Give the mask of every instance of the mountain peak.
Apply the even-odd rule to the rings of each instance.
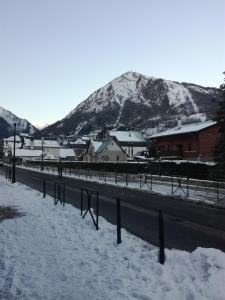
[[[148,76],[132,71],[127,71],[94,92],[66,116],[66,118],[44,129],[44,133],[69,135],[73,134],[77,136],[101,129],[103,126],[114,127],[121,123],[128,127],[132,127],[146,132],[151,128],[158,128],[159,130],[166,126],[173,126],[178,114],[182,116],[183,120],[188,122],[207,119],[209,116],[206,112],[214,112],[217,106],[212,103],[217,98],[218,90],[214,88],[205,88],[200,86],[176,82]]]

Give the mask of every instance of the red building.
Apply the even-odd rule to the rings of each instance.
[[[203,122],[185,125],[181,125],[176,127],[154,135],[151,138],[156,151],[157,158],[172,159],[185,159],[189,160],[212,161],[213,159],[213,149],[217,139],[219,135],[219,129],[217,123],[212,121]]]

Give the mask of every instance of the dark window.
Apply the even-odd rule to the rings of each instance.
[[[193,150],[192,149],[192,145],[190,143],[189,145],[189,151]]]

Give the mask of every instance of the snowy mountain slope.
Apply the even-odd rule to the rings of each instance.
[[[38,130],[30,123],[25,119],[22,119],[18,117],[9,111],[1,107],[0,108],[0,138],[9,136],[13,131],[13,123],[16,123],[16,126],[17,132],[25,132],[31,134],[32,134]]]
[[[204,120],[210,117],[215,110],[216,106],[214,105],[218,96],[218,90],[215,88],[209,88],[187,83],[181,83],[150,77],[134,72],[127,72],[116,78],[90,95],[86,100],[81,103],[62,120],[55,123],[44,130],[45,134],[51,134],[55,135],[62,134],[66,135],[71,134],[80,135],[101,128],[105,125],[111,127],[116,127],[120,124],[140,130],[146,131],[150,128],[155,127],[168,127],[173,126],[179,114],[183,120],[193,120],[200,119]]]

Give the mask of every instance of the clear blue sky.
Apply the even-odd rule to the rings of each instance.
[[[205,86],[213,86],[218,87],[223,81],[223,72],[225,68],[225,0],[83,0],[0,0],[0,106],[10,110],[19,116],[27,119],[32,122],[43,121],[50,124],[62,118],[67,114],[78,104],[89,96],[92,92],[126,71],[132,70],[146,75],[178,81],[191,82]]]

